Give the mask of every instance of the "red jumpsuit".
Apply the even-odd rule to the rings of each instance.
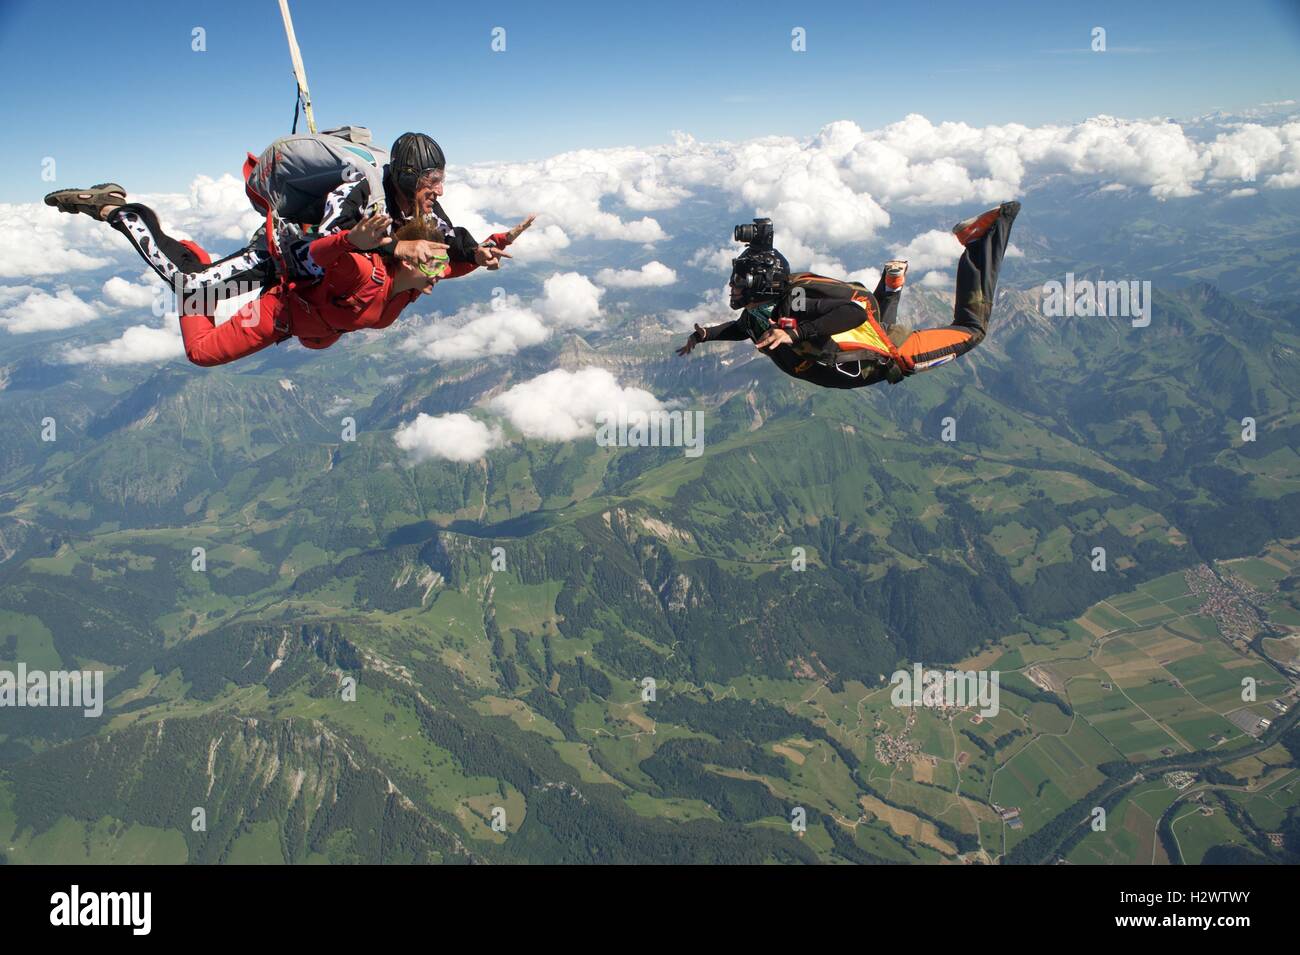
[[[345,333],[361,329],[388,327],[420,293],[414,290],[392,294],[393,278],[380,254],[354,249],[345,231],[321,237],[310,243],[310,256],[326,273],[320,281],[304,287],[269,289],[218,326],[211,315],[181,315],[180,322],[186,354],[190,361],[203,367],[224,364],[252,354],[286,337],[297,337],[305,347],[319,349],[331,346]],[[478,267],[471,263],[452,262],[447,277],[458,277]],[[500,248],[507,244],[506,234],[491,236]],[[191,248],[206,261],[206,253],[191,244]]]

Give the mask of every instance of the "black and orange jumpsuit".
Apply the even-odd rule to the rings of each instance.
[[[950,361],[979,345],[987,331],[998,275],[1017,209],[1005,209],[985,235],[969,242],[958,263],[953,323],[947,327],[917,330],[909,334],[895,323],[900,291],[886,288],[883,276],[874,293],[879,307],[879,321],[896,344],[910,372],[927,370]],[[856,327],[863,322],[863,308],[857,304],[828,302],[829,309],[809,319],[805,310],[792,335],[795,343],[763,350],[784,373],[823,387],[844,389],[870,386],[888,378],[889,365],[867,361],[834,367],[811,359],[794,349],[801,341],[820,346],[831,336]],[[742,318],[706,329],[706,341],[740,341],[758,338],[755,323]],[[787,296],[775,303],[773,320],[792,315]]]

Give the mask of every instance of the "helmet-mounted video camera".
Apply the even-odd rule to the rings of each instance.
[[[734,229],[734,240],[745,244],[757,251],[772,250],[774,232],[771,218],[755,218],[752,223],[737,225]]]
[[[757,218],[750,224],[737,225],[734,230],[734,240],[747,244],[747,248],[732,262],[732,272],[729,284],[731,308],[738,308],[758,302],[770,301],[780,296],[786,288],[790,274],[788,260],[772,247],[774,231],[771,219]]]

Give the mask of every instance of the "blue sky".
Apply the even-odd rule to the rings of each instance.
[[[833,119],[851,119],[870,129],[918,111],[934,121],[1068,123],[1102,112],[1125,117],[1178,116],[1300,97],[1300,5],[1293,0],[1055,3],[1042,2],[794,3],[739,2],[419,4],[295,0],[293,9],[320,125],[368,124],[384,143],[408,128],[431,132],[454,163],[542,157],[571,148],[657,144],[679,129],[702,139],[741,139],[769,133],[808,135]],[[53,187],[39,176],[44,156],[58,160],[57,185],[82,185],[113,178],[135,191],[183,191],[195,174],[237,173],[243,154],[288,131],[293,109],[293,81],[276,0],[105,3],[4,1],[0,6],[0,105],[11,143],[0,155],[0,201],[32,201]],[[1108,53],[1088,51],[1093,26],[1107,29]],[[791,28],[807,30],[807,53],[791,51]],[[506,28],[506,52],[490,50],[491,30]],[[194,27],[206,29],[206,53],[190,49]]]

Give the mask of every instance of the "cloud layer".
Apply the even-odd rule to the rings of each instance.
[[[1050,178],[1071,177],[1113,190],[1143,190],[1157,199],[1172,201],[1206,192],[1237,200],[1300,186],[1300,120],[1293,114],[1280,120],[1263,114],[1201,117],[1183,124],[1164,119],[1125,120],[1101,115],[1075,124],[973,126],[965,123],[935,123],[917,114],[872,131],[848,121],[831,122],[812,138],[773,136],[742,142],[701,142],[683,134],[660,146],[571,151],[534,162],[482,164],[455,168],[444,202],[458,221],[483,236],[536,211],[542,216],[515,247],[522,264],[566,259],[578,240],[636,244],[652,250],[670,236],[656,217],[698,197],[720,194],[744,217],[767,214],[777,221],[779,245],[795,267],[874,283],[875,269],[853,271],[844,249],[869,242],[890,225],[893,210],[938,206],[964,212],[1025,192]],[[119,234],[88,217],[66,215],[37,202],[0,205],[0,331],[18,334],[79,328],[101,317],[157,308],[149,286],[102,274],[108,268],[138,275],[139,262]],[[723,274],[737,251],[735,244],[702,249],[680,264],[660,257],[638,268],[604,268],[589,279],[567,261],[545,279],[540,294],[491,311],[465,309],[437,334],[415,341],[438,361],[506,354],[546,341],[556,330],[597,328],[605,290],[647,289],[672,285],[683,267],[703,267]],[[197,176],[186,193],[131,195],[155,207],[169,232],[207,244],[242,242],[260,223],[236,175]],[[136,325],[103,347],[67,346],[70,360],[153,361],[177,353],[165,326]],[[936,230],[892,248],[911,262],[915,275],[950,269],[958,251],[945,233]]]
[[[0,289],[0,327],[9,332],[18,334],[69,329],[88,323],[98,317],[96,310],[65,285],[52,294],[34,286],[7,286]]]
[[[577,272],[553,273],[543,282],[542,295],[529,302],[519,296],[502,294],[496,289],[489,304],[472,304],[446,319],[436,320],[416,328],[400,347],[436,361],[468,360],[510,355],[548,340],[556,330],[580,330],[595,327],[601,315],[600,300],[605,291]]]
[[[603,269],[596,273],[596,281],[609,288],[628,288],[657,287],[671,285],[677,280],[676,272],[659,261],[653,261],[644,265],[639,269]]]

